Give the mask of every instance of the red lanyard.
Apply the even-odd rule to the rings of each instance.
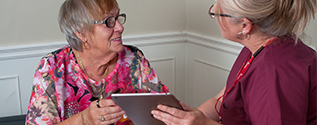
[[[256,51],[248,61],[246,60],[248,59],[247,57],[243,64],[238,73],[234,82],[230,88],[229,87],[228,91],[218,98],[216,102],[214,107],[216,112],[218,113],[219,119],[219,123],[223,123],[222,122],[221,114],[220,114],[223,103],[223,102],[225,98],[228,94],[236,85],[244,75],[247,70],[255,57],[269,44],[275,40],[276,40],[276,37],[275,37],[271,39],[266,43],[266,44]],[[222,101],[218,112],[217,108],[217,105],[218,101],[223,97],[223,101]],[[248,58],[251,54],[251,51],[248,56],[247,56]]]

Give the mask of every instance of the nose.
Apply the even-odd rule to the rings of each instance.
[[[122,24],[121,25],[117,19],[116,21],[116,25],[115,23],[114,30],[116,32],[120,32],[121,34],[124,30],[124,28]]]

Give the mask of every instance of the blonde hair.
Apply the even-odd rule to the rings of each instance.
[[[261,32],[269,36],[276,36],[281,37],[290,35],[295,37],[297,42],[297,38],[302,34],[307,23],[311,18],[315,18],[314,15],[316,12],[316,8],[317,4],[316,0],[218,0],[221,4],[222,9],[226,11],[230,15],[240,18],[246,18],[250,20]]]
[[[62,5],[60,9],[58,19],[61,32],[65,35],[67,41],[71,47],[78,51],[82,51],[83,43],[85,41],[81,41],[76,35],[75,32],[83,33],[83,31],[93,32],[93,21],[100,21],[103,17],[105,13],[110,11],[111,10],[116,7],[119,8],[117,3],[116,0],[66,0]]]

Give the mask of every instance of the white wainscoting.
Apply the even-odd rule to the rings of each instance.
[[[66,45],[66,42],[55,42],[57,43],[43,44],[38,44],[18,46],[6,47],[0,48],[0,86],[1,90],[0,92],[1,96],[0,111],[0,117],[25,114],[27,110],[29,100],[33,81],[34,72],[40,59],[45,55],[50,52],[62,46]],[[13,95],[15,96],[7,95],[13,92],[9,87],[14,87],[19,88],[13,91],[17,93]],[[2,100],[8,98],[9,98],[15,102]]]
[[[242,48],[242,45],[228,41],[223,40],[199,35],[200,34],[187,33],[188,48],[187,51],[187,74],[186,78],[187,84],[185,96],[185,102],[189,105],[193,107],[197,107],[220,92],[226,83],[227,77],[232,66],[238,54]]]
[[[142,50],[163,83],[167,85],[172,93],[180,100],[191,106],[197,107],[206,100],[214,96],[222,89],[225,84],[226,78],[233,63],[237,55],[241,48],[241,45],[223,40],[210,37],[206,37],[201,35],[188,32],[174,32],[172,33],[153,34],[145,35],[131,36],[123,37],[124,44],[128,44],[137,46]],[[64,40],[59,42],[7,47],[0,48],[0,92],[1,96],[0,111],[0,117],[16,115],[26,114],[29,98],[31,93],[31,89],[33,81],[34,72],[40,59],[49,52],[50,52],[67,44]]]
[[[21,114],[20,95],[20,91],[19,78],[18,76],[10,76],[6,77],[0,78],[0,89],[1,93],[0,100],[1,100],[0,105],[0,116],[4,116],[19,115]],[[7,93],[2,93],[2,92],[6,92]],[[11,108],[6,108],[9,107]]]

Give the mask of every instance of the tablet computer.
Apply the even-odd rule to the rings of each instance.
[[[157,107],[158,104],[161,104],[176,108],[181,109],[183,110],[181,104],[180,106],[179,102],[172,94],[168,93],[125,93],[123,94],[113,94],[111,95],[112,99],[116,104],[120,106],[122,110],[124,110],[126,114],[132,122],[136,125],[166,125],[161,121],[155,119],[151,113],[151,111],[155,109],[158,110]]]

